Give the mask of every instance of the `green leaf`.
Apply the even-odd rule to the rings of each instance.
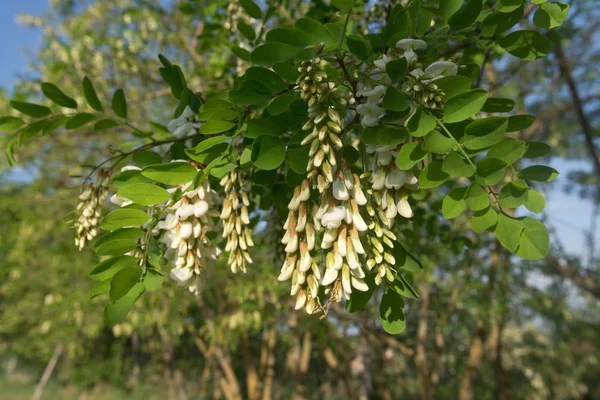
[[[399,89],[389,86],[383,98],[383,108],[387,110],[396,111],[403,111],[408,109],[411,105],[412,101],[408,95]]]
[[[225,142],[231,139],[230,137],[224,136],[216,136],[208,138],[207,138],[203,140],[193,149],[195,153],[199,154],[205,152],[205,151],[210,149],[217,145]]]
[[[295,99],[294,92],[286,92],[274,98],[269,104],[267,108],[269,114],[274,115],[278,115],[288,110],[291,104]]]
[[[553,168],[547,166],[541,165],[533,165],[535,166],[530,166],[520,171],[519,176],[524,179],[529,180],[543,182],[550,182],[556,178],[559,174],[559,172]]]
[[[47,116],[51,114],[51,110],[48,107],[36,104],[17,101],[10,101],[11,107],[20,112],[28,116],[35,118],[42,118]]]
[[[109,280],[100,282],[94,286],[90,292],[89,297],[90,300],[98,296],[109,293],[110,289],[110,281]]]
[[[474,23],[478,18],[482,8],[482,0],[467,0],[448,20],[448,24],[452,30],[456,31],[464,29],[468,27]]]
[[[508,117],[508,123],[507,132],[511,132],[520,131],[525,129],[532,125],[535,119],[535,116],[529,115],[524,114],[522,115],[515,115]]]
[[[514,56],[526,60],[535,60],[545,56],[551,51],[551,45],[547,38],[536,31],[526,30],[520,30],[512,32],[503,38],[499,40],[500,46]]]
[[[439,10],[441,11],[445,21],[448,21],[452,15],[456,13],[460,8],[462,4],[462,0],[441,0],[439,4]]]
[[[251,62],[251,54],[249,51],[238,46],[235,46],[231,48],[232,53],[237,57],[245,61]]]
[[[139,226],[147,222],[150,218],[150,216],[141,210],[133,208],[120,208],[110,212],[105,218],[101,225],[101,228],[107,230],[114,230],[122,227]]]
[[[77,129],[95,120],[96,120],[96,116],[92,114],[88,113],[80,113],[76,115],[69,119],[65,126],[66,129]]]
[[[115,274],[111,280],[110,299],[111,301],[115,301],[126,295],[129,291],[138,281],[141,275],[141,268],[138,266],[123,269],[119,271]]]
[[[500,4],[501,2],[500,12],[506,13],[510,13],[520,8],[523,4],[524,0],[501,0]]]
[[[120,126],[120,123],[117,122],[111,119],[105,119],[101,120],[95,124],[94,123],[93,130],[96,131],[101,131],[109,129]]]
[[[472,217],[472,225],[473,229],[476,233],[480,233],[495,226],[498,220],[498,215],[491,206],[485,209],[475,212]]]
[[[15,130],[24,124],[24,122],[21,118],[10,116],[3,116],[5,117],[0,117],[0,132],[4,132],[8,133],[13,131]]]
[[[375,285],[374,278],[372,274],[367,274],[364,279],[365,283],[368,285],[369,289],[364,292],[356,290],[357,291],[353,291],[345,306],[346,311],[350,313],[354,313],[364,308],[369,301],[372,297],[378,285]]]
[[[77,109],[77,102],[72,98],[63,93],[57,86],[53,84],[48,82],[43,82],[41,86],[42,91],[46,97],[56,104],[60,106],[73,109]]]
[[[139,204],[147,206],[159,204],[165,202],[170,198],[170,194],[164,189],[155,185],[143,183],[136,183],[121,188],[117,193],[117,196],[126,198]]]
[[[250,41],[254,41],[255,37],[256,39],[256,34],[253,27],[250,25],[243,22],[237,22],[237,27],[239,31],[243,35]]]
[[[313,19],[307,18],[301,18],[295,21],[295,28],[301,31],[308,36],[311,40],[312,44],[318,44],[322,42],[327,44],[336,42],[334,37],[331,32],[325,26]]]
[[[254,1],[250,0],[240,0],[239,2],[240,4],[251,18],[260,19],[262,18],[262,12],[260,8]]]
[[[457,177],[468,177],[472,176],[475,172],[475,168],[470,163],[466,162],[460,154],[454,152],[447,155],[444,160],[442,166],[443,171],[450,176]]]
[[[525,150],[525,143],[515,139],[506,137],[502,140],[493,146],[488,152],[488,158],[495,158],[504,161],[507,165],[511,165],[522,157]]]
[[[438,154],[447,154],[448,152],[456,147],[455,141],[445,136],[441,133],[436,130],[433,130],[426,136],[423,142],[423,149],[428,152]]]
[[[395,277],[394,281],[389,283],[389,288],[397,293],[402,296],[413,299],[418,299],[419,295],[418,294],[409,283],[402,275],[398,273]]]
[[[406,170],[410,169],[418,162],[422,160],[426,157],[428,153],[422,149],[422,142],[410,142],[403,145],[400,150],[396,161],[398,168],[402,170]]]
[[[57,116],[53,118],[48,120],[47,119],[47,124],[44,128],[42,134],[44,136],[55,131],[62,126],[67,122],[69,118],[65,116]]]
[[[504,161],[494,158],[487,158],[482,160],[477,163],[477,170],[476,179],[481,185],[490,186],[497,184],[505,175],[505,169],[507,165]]]
[[[176,185],[188,183],[193,180],[197,172],[197,168],[186,162],[169,162],[169,163],[149,165],[142,170],[142,175],[157,182],[169,185]]]
[[[530,211],[539,214],[545,209],[546,203],[544,196],[540,193],[534,190],[529,189],[527,193],[526,200],[524,206]]]
[[[549,248],[549,234],[544,224],[536,219],[530,217],[526,217],[521,221],[524,228],[520,237],[519,244],[516,254],[520,257],[526,260],[538,260],[542,259],[547,255]]]
[[[465,129],[465,134],[463,138],[463,143],[466,148],[472,150],[476,150],[486,148],[492,146],[505,138],[505,133],[508,122],[507,118],[503,117],[497,117],[494,116],[486,118],[478,119],[470,123]]]
[[[501,206],[505,208],[516,208],[522,205],[527,201],[528,190],[511,182],[502,187],[498,200]]]
[[[510,251],[514,253],[517,249],[519,245],[519,240],[524,227],[524,226],[520,219],[512,218],[504,214],[498,214],[498,222],[493,231],[494,234],[503,246]]]
[[[423,270],[423,266],[419,259],[411,252],[401,243],[397,241],[393,242],[394,246],[391,250],[393,256],[395,260],[395,266],[410,272],[417,272]]]
[[[118,239],[106,243],[94,249],[98,256],[117,256],[122,255],[129,252],[133,250],[137,247],[137,242],[126,239]]]
[[[377,142],[380,144],[385,146],[390,145],[397,145],[403,143],[407,139],[408,135],[407,131],[404,129],[396,129],[388,127],[383,127],[377,134]]]
[[[113,95],[112,102],[112,108],[115,114],[123,119],[127,119],[127,105],[124,93],[122,89],[117,89]]]
[[[122,255],[118,257],[113,257],[102,262],[98,264],[90,271],[89,276],[92,279],[98,281],[104,281],[109,280],[119,271],[123,269],[137,266],[138,260],[135,256]]]
[[[522,158],[536,158],[544,156],[551,152],[552,147],[544,143],[540,142],[527,142],[525,151]]]
[[[430,189],[435,188],[441,185],[448,179],[449,175],[442,170],[442,162],[438,161],[434,161],[425,168],[421,172],[418,179],[419,188],[424,189]]]
[[[413,114],[409,119],[406,124],[406,126],[410,134],[415,137],[422,137],[428,134],[435,128],[436,124],[435,120],[420,106],[418,106]],[[384,108],[385,106],[385,97],[384,99]],[[386,94],[387,97],[387,91]]]
[[[452,76],[446,76],[435,80],[434,84],[444,92],[444,101],[447,101],[451,98],[459,94],[466,92],[470,89],[472,84],[472,80],[465,76],[457,75]]]
[[[127,240],[133,242],[135,245],[139,239],[144,235],[144,231],[138,228],[121,228],[108,233],[94,240],[93,244],[93,248],[96,249],[104,245],[113,241],[122,240]]]
[[[309,154],[310,146],[303,146],[294,148],[290,147],[287,151],[288,163],[289,166],[292,171],[298,174],[305,174],[309,158]]]
[[[229,130],[233,128],[236,124],[228,121],[218,120],[210,120],[203,124],[200,128],[200,133],[208,135],[221,133]]]
[[[490,37],[506,31],[510,29],[518,23],[522,19],[524,12],[524,6],[522,6],[509,13],[499,12],[494,12],[490,14],[483,20],[481,30],[481,35],[485,37]]]
[[[533,20],[534,24],[539,28],[550,29],[560,26],[565,20],[569,11],[569,4],[562,2],[546,2],[548,3],[541,4],[534,15]]]
[[[90,107],[97,111],[103,111],[103,108],[99,99],[92,83],[90,79],[86,76],[83,80],[82,84],[84,96],[87,102]]]
[[[113,177],[112,182],[115,186],[115,187],[120,188],[127,185],[135,183],[151,183],[151,180],[143,176],[139,170],[126,170]]]
[[[143,279],[143,283],[146,289],[151,290],[156,290],[161,286],[164,281],[164,277],[159,271],[152,269],[148,269],[146,275]]]
[[[387,290],[382,297],[379,309],[380,321],[383,328],[388,334],[398,334],[404,331],[406,324],[404,312],[404,302],[402,296],[392,290]]]
[[[512,111],[515,106],[515,102],[513,100],[505,98],[493,98],[489,97],[484,104],[482,108],[482,112],[493,113],[503,113]]]
[[[334,6],[340,10],[340,14],[343,15],[347,14],[351,9],[352,9],[354,0],[332,0],[332,2],[331,2]]]
[[[480,185],[476,183],[472,183],[469,187],[465,196],[465,201],[468,208],[473,211],[480,211],[486,209],[490,205],[490,201],[488,193],[483,190]]]
[[[354,34],[346,36],[346,40],[349,50],[358,57],[363,60],[367,59],[372,51],[372,48],[370,43],[360,35]]]
[[[461,214],[464,210],[466,206],[466,202],[464,199],[467,191],[467,187],[453,188],[444,198],[442,204],[442,213],[444,217],[449,220],[455,218]]]
[[[140,150],[133,153],[132,158],[133,162],[138,166],[142,168],[151,165],[158,164],[162,162],[162,156],[157,153],[152,151]]]
[[[294,56],[299,52],[299,48],[288,44],[272,42],[259,46],[252,51],[251,58],[254,63],[258,65],[271,65],[275,63],[284,61]]]
[[[284,79],[289,82],[295,82],[300,75],[297,69],[292,65],[288,63],[280,62],[279,63],[275,63],[272,67],[277,74]]]
[[[408,69],[407,64],[406,58],[401,57],[389,61],[386,65],[386,72],[389,76],[392,83],[396,83],[400,81],[406,74]]]
[[[286,149],[285,143],[281,140],[272,136],[261,135],[254,141],[252,149],[251,160],[256,167],[263,170],[271,170],[275,169],[281,165],[285,159]]]
[[[449,123],[460,122],[478,113],[487,99],[488,95],[487,91],[483,89],[473,89],[450,98],[445,104],[443,118],[445,122]]]
[[[280,92],[286,90],[287,88],[282,78],[278,74],[263,67],[252,67],[247,69],[245,73],[246,81],[258,91],[270,93]],[[255,85],[255,83],[259,83],[261,85]]]
[[[123,320],[133,306],[135,302],[145,290],[143,284],[137,282],[126,295],[115,302],[109,304],[105,307],[104,314],[107,323],[112,327]]]
[[[265,38],[266,42],[284,43],[295,47],[299,49],[312,44],[312,41],[310,37],[304,33],[296,29],[292,28],[276,28],[268,31]]]

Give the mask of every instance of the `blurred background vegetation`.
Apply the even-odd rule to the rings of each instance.
[[[407,303],[407,331],[393,338],[381,330],[374,305],[352,315],[334,308],[325,321],[293,311],[293,300],[276,280],[281,263],[267,250],[275,238],[263,236],[254,254],[255,262],[247,275],[232,277],[226,264],[204,274],[205,287],[197,299],[168,282],[157,291],[145,295],[125,321],[111,329],[103,322],[102,301],[88,299],[93,283],[86,274],[97,261],[90,250],[76,251],[69,214],[76,205],[80,174],[111,152],[111,144],[134,140],[130,132],[65,132],[26,144],[18,153],[19,169],[10,171],[3,159],[0,176],[0,400],[27,399],[50,378],[41,395],[48,399],[268,399],[272,398],[319,399],[596,399],[600,398],[600,299],[599,258],[595,248],[600,194],[600,163],[596,147],[600,130],[599,11],[592,0],[574,0],[568,20],[554,38],[555,48],[549,57],[526,65],[515,58],[464,48],[465,55],[486,65],[480,84],[502,96],[516,99],[520,108],[539,117],[521,139],[545,141],[556,147],[548,161],[563,172],[546,197],[559,199],[571,213],[549,212],[544,217],[554,228],[551,254],[541,262],[523,262],[505,252],[493,239],[482,234],[475,249],[453,248],[453,238],[469,235],[470,227],[466,218],[438,227],[436,216],[417,212],[417,254],[423,255],[427,270],[414,276],[420,299]],[[42,81],[57,82],[70,95],[78,93],[83,76],[94,77],[100,94],[123,86],[136,121],[148,128],[150,120],[166,124],[174,105],[159,75],[157,53],[163,53],[183,67],[190,87],[196,91],[221,90],[232,83],[231,35],[221,26],[227,22],[227,1],[79,0],[52,0],[37,15],[20,15],[17,21],[40,32],[40,44],[14,86],[0,93],[0,115],[9,114],[8,99],[36,99]],[[282,24],[304,13],[318,18],[332,14],[328,2],[275,1]],[[590,219],[577,212],[582,200],[593,209]]]

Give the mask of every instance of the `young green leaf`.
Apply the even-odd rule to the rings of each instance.
[[[372,51],[372,48],[370,43],[360,35],[354,34],[346,36],[346,42],[350,51],[358,57],[363,60],[367,59]]]
[[[113,95],[112,102],[112,108],[115,114],[123,119],[127,119],[127,105],[124,93],[122,89],[117,89]]]
[[[185,162],[170,162],[168,163],[149,165],[142,170],[142,175],[157,182],[169,185],[176,185],[188,183],[193,180],[197,172],[196,168],[190,164]]]
[[[551,50],[551,45],[547,38],[536,31],[526,30],[513,31],[505,37],[499,40],[500,46],[514,56],[526,60],[534,60],[546,56]]]
[[[96,120],[96,116],[92,114],[88,113],[80,113],[76,115],[69,119],[65,126],[66,129],[77,129],[95,120]]]
[[[504,139],[508,121],[506,117],[497,117],[493,116],[486,118],[478,119],[470,123],[465,129],[465,134],[463,138],[463,143],[466,148],[472,150],[476,150],[490,147]]]
[[[468,177],[472,176],[475,172],[475,168],[471,164],[464,160],[460,154],[454,152],[447,155],[444,160],[442,166],[443,171],[450,176],[457,177],[462,177],[460,176]]]
[[[547,2],[539,6],[538,9],[534,15],[533,20],[534,24],[539,28],[550,29],[560,26],[565,20],[569,11],[569,4],[562,2]]]
[[[533,165],[535,166],[530,166],[522,170],[519,174],[523,179],[542,182],[550,182],[556,178],[559,174],[559,172],[553,168],[547,166],[541,165]]]
[[[383,328],[388,334],[398,334],[404,331],[406,325],[406,321],[404,313],[404,302],[402,296],[393,290],[387,290],[384,294],[381,301],[379,309],[380,321]]]
[[[411,99],[407,94],[402,91],[391,86],[390,85],[387,89],[383,99],[383,108],[387,110],[396,111],[403,111],[408,109],[412,103]]]
[[[90,278],[97,281],[104,281],[109,280],[119,271],[123,269],[137,266],[138,260],[135,256],[122,255],[118,257],[113,257],[97,264],[90,272],[89,275]]]
[[[477,168],[476,179],[479,184],[486,186],[491,186],[496,184],[504,177],[507,164],[503,161],[495,158],[487,158],[482,160],[477,163]]]
[[[262,12],[260,8],[254,1],[250,0],[240,0],[240,4],[248,14],[252,18],[260,20],[262,17]]]
[[[43,82],[41,86],[42,91],[46,97],[56,104],[63,107],[74,109],[78,106],[76,101],[62,92],[57,86],[53,84],[48,82]]]
[[[252,148],[251,161],[258,168],[264,170],[271,170],[275,169],[281,165],[285,158],[286,150],[285,143],[278,138],[262,135],[255,140]]]
[[[525,227],[520,219],[510,217],[504,214],[498,214],[498,222],[493,231],[494,234],[503,246],[510,251],[514,253],[518,249],[521,233]]]
[[[458,217],[464,210],[466,206],[466,203],[464,199],[467,191],[467,187],[453,188],[444,198],[442,204],[442,211],[444,218],[448,219],[452,219]]]
[[[546,203],[544,196],[540,193],[534,190],[530,189],[528,191],[526,200],[524,206],[530,211],[539,214],[545,209]]]
[[[425,168],[421,172],[418,178],[419,186],[422,189],[430,189],[435,188],[441,185],[448,179],[449,175],[443,171],[442,166],[442,162],[438,161],[434,161]]]
[[[504,161],[507,165],[511,165],[522,157],[525,150],[525,143],[513,138],[507,138],[509,137],[503,139],[492,147],[488,152],[488,158],[495,158]]]
[[[385,67],[386,72],[390,78],[392,83],[398,82],[406,75],[407,71],[407,63],[406,58],[402,57],[388,61]]]
[[[476,183],[472,183],[469,187],[465,196],[465,201],[468,208],[473,211],[480,211],[486,209],[490,204],[490,199],[488,193],[482,189],[480,185]]]
[[[131,267],[122,269],[115,274],[111,280],[110,299],[111,301],[115,301],[126,295],[129,291],[138,281],[141,275],[141,269],[138,265],[134,267]]]
[[[448,20],[448,24],[452,30],[456,31],[464,29],[472,25],[478,18],[482,8],[482,0],[467,0]]]
[[[473,89],[466,92],[462,93],[450,98],[445,104],[443,118],[445,122],[449,123],[460,122],[478,113],[487,99],[488,95],[487,91],[483,89]]]
[[[518,256],[526,260],[537,260],[542,259],[547,255],[549,247],[549,234],[544,224],[532,217],[525,217],[521,222],[523,226],[523,230],[519,242],[519,246],[516,252]]]
[[[413,167],[417,163],[422,160],[426,157],[428,153],[424,151],[421,142],[410,142],[403,145],[400,150],[396,161],[398,168],[403,170],[407,170]]]
[[[51,111],[48,107],[36,104],[17,101],[10,101],[11,107],[20,112],[24,114],[33,118],[42,118],[50,115]]]
[[[498,215],[491,206],[481,210],[475,212],[472,217],[472,225],[473,229],[476,233],[480,233],[493,227],[497,224],[498,219]]]
[[[99,99],[92,83],[90,79],[86,76],[83,80],[82,85],[85,99],[90,107],[97,111],[103,111],[103,108]]]
[[[123,197],[141,205],[149,206],[159,204],[165,202],[170,198],[170,194],[164,189],[155,185],[143,183],[136,183],[120,188],[116,196]]]
[[[435,128],[436,124],[435,120],[420,106],[418,106],[413,114],[409,119],[406,124],[406,126],[410,134],[415,137],[422,137],[428,134]],[[410,105],[409,101],[405,110]],[[385,97],[384,99],[384,108],[385,106]],[[388,89],[386,96],[389,91]]]

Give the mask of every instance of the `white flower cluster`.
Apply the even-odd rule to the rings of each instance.
[[[404,57],[407,61],[408,73],[404,80],[396,84],[391,84],[391,80],[386,72],[386,65],[392,58],[385,54],[379,59],[373,62],[375,66],[370,75],[371,79],[378,82],[371,87],[360,90],[357,95],[366,98],[366,102],[357,106],[357,111],[361,116],[361,122],[364,127],[372,127],[378,125],[385,112],[382,107],[382,101],[388,86],[400,88],[424,106],[434,109],[442,108],[444,92],[435,85],[434,81],[445,76],[456,75],[459,66],[449,61],[436,61],[425,68],[420,64],[416,50],[424,50],[428,45],[421,39],[401,39],[396,45],[400,52],[400,56]]]
[[[90,241],[98,235],[97,228],[99,224],[102,213],[102,202],[108,197],[108,189],[111,179],[111,174],[110,170],[102,169],[98,171],[96,181],[86,186],[79,196],[79,202],[76,209],[78,216],[75,226],[76,231],[75,244],[80,250],[84,247],[86,242]]]
[[[310,60],[303,61],[301,65],[298,69],[300,75],[297,79],[296,83],[301,90],[301,98],[306,102],[309,107],[312,107],[317,102],[321,95],[327,76],[320,66],[321,62],[320,58],[317,57]]]
[[[318,289],[322,274],[316,260],[311,253],[315,249],[316,229],[321,226],[316,216],[316,206],[310,207],[310,184],[308,180],[304,180],[301,185],[296,187],[292,199],[288,205],[289,212],[288,217],[284,224],[285,234],[281,242],[286,245],[285,249],[286,255],[278,280],[283,281],[292,278],[291,296],[296,296],[296,310],[304,307],[307,313],[311,314],[319,308]]]
[[[201,124],[198,115],[192,110],[187,106],[179,117],[170,121],[168,125],[168,129],[174,136],[179,137],[184,137],[196,134],[198,135]]]
[[[206,179],[198,188],[186,191],[192,182],[186,184],[181,188],[184,192],[181,198],[165,209],[167,213],[165,219],[157,224],[158,230],[165,230],[162,240],[168,248],[165,257],[174,267],[170,273],[171,278],[180,284],[189,286],[190,291],[198,293],[198,283],[197,279],[201,270],[213,264],[220,252],[218,248],[211,243],[206,234],[214,229],[213,218],[219,215],[214,206],[218,200],[218,196],[210,187]]]
[[[229,252],[229,257],[228,262],[233,273],[237,273],[238,269],[245,273],[246,269],[248,263],[253,263],[248,249],[254,245],[252,238],[252,231],[249,226],[250,222],[248,211],[248,207],[250,204],[248,195],[249,187],[249,183],[244,172],[240,170],[234,169],[224,176],[220,183],[224,188],[226,195],[223,201],[222,211],[220,217],[223,222],[223,230],[222,237],[226,239],[226,244],[225,251]]]
[[[376,145],[367,147],[367,153],[374,154],[370,180],[372,184],[371,188],[368,192],[372,197],[374,201],[366,207],[370,218],[369,257],[366,264],[370,270],[376,267],[375,283],[379,285],[385,276],[390,281],[394,280],[393,267],[395,260],[391,253],[396,237],[391,230],[395,218],[398,214],[405,218],[411,218],[413,213],[408,200],[408,191],[417,189],[417,179],[411,172],[398,169],[395,162],[398,152],[397,146],[388,146]]]

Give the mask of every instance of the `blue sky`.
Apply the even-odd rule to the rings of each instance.
[[[26,73],[27,61],[24,50],[28,49],[29,53],[35,53],[40,44],[40,30],[22,27],[16,23],[16,16],[21,13],[40,14],[48,7],[48,0],[0,0],[0,46],[2,53],[0,64],[0,86],[11,91],[11,87],[19,75]],[[582,162],[571,162],[557,161],[552,165],[562,173],[554,182],[553,188],[547,195],[547,206],[546,211],[550,227],[555,229],[560,240],[569,252],[582,255],[585,250],[584,230],[589,229],[593,211],[590,202],[580,200],[574,195],[566,195],[562,190],[569,169],[580,167],[589,168],[589,164]],[[600,237],[600,226],[596,233],[596,238]]]

